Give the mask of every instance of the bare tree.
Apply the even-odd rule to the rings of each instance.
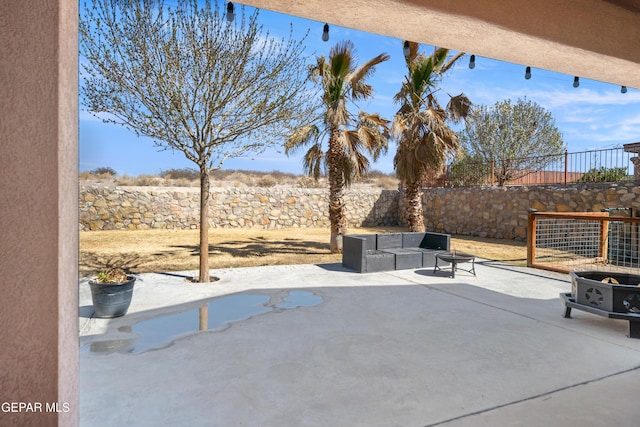
[[[201,193],[199,282],[209,281],[208,238],[209,175],[211,170],[220,169],[226,159],[261,151],[284,140],[291,130],[300,126],[299,118],[306,116],[308,107],[305,92],[307,70],[302,41],[294,40],[291,29],[288,38],[275,39],[258,24],[258,12],[245,16],[244,7],[231,22],[216,1],[178,0],[176,7],[165,7],[163,0],[95,0],[90,7],[85,4],[79,27],[83,73],[82,100],[88,110],[105,121],[125,126],[137,134],[151,137],[161,149],[179,150],[199,168]]]

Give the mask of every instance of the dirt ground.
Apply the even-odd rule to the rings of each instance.
[[[80,274],[86,277],[112,266],[120,266],[133,273],[192,270],[198,268],[199,258],[199,230],[129,230],[123,231],[102,231],[80,232]],[[226,268],[269,265],[325,263],[341,262],[341,254],[331,254],[329,248],[329,229],[317,228],[268,230],[258,229],[229,229],[211,228],[209,234],[209,260],[211,268]],[[481,258],[503,261],[519,265],[526,265],[526,244],[522,242],[464,236],[452,236],[452,249],[472,253]],[[400,227],[349,229],[350,233],[404,232]]]

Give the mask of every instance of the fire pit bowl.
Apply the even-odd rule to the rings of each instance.
[[[560,294],[564,301],[566,309],[564,317],[569,319],[572,307],[578,309],[602,316],[629,321],[629,337],[640,338],[640,275],[622,273],[595,271],[570,272],[573,292]]]
[[[611,312],[640,314],[640,280],[640,276],[631,274],[596,271],[570,272],[572,284],[572,295],[578,304],[588,305],[603,310]]]

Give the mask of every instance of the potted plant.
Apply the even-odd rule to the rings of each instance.
[[[110,318],[122,316],[126,313],[130,305],[132,296],[134,283],[136,278],[127,274],[122,268],[112,268],[98,274],[96,278],[89,280],[93,303],[96,317],[103,318]]]

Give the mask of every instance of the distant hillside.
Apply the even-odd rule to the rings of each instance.
[[[323,188],[328,186],[326,177],[322,177],[317,181],[310,177],[277,171],[266,172],[239,170],[217,170],[211,172],[211,187],[286,187],[309,188]],[[159,175],[120,176],[110,167],[101,167],[88,172],[81,172],[79,178],[81,183],[85,182],[98,183],[105,186],[166,186],[199,187],[199,175],[197,170],[188,168],[163,171]],[[394,174],[388,174],[373,170],[356,182],[353,187],[360,187],[388,189],[397,189],[398,181]]]

